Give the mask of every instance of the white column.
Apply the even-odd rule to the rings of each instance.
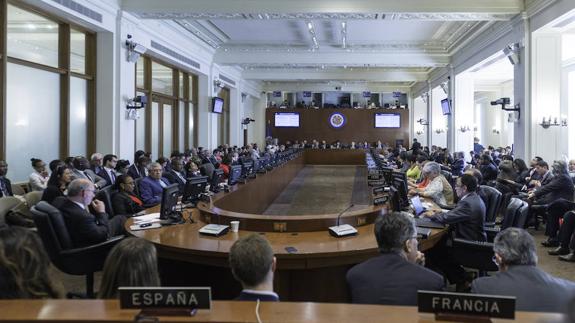
[[[455,142],[454,151],[463,151],[467,157],[470,150],[473,150],[473,141],[474,133],[473,128],[474,110],[474,80],[469,74],[464,72],[455,76],[455,95],[453,105],[454,128],[455,136]],[[462,132],[461,127],[469,127],[469,130]]]

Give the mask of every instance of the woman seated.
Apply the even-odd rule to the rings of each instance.
[[[157,256],[155,246],[146,240],[139,238],[127,238],[122,241],[111,250],[104,265],[102,279],[98,296],[103,299],[108,299],[117,298],[118,294],[118,287],[155,287],[160,286],[160,281],[157,264]]]
[[[224,177],[223,178],[227,179],[229,176],[230,171],[230,167],[232,164],[232,158],[230,154],[226,154],[223,158],[221,164],[220,162],[219,168],[223,170]]]
[[[48,181],[47,187],[44,191],[41,200],[45,201],[51,204],[57,197],[61,196],[65,196],[67,193],[67,188],[68,184],[72,181],[73,172],[68,166],[64,165],[56,168],[52,173]]]
[[[114,211],[114,214],[128,215],[129,216],[135,214],[144,210],[143,202],[134,193],[135,181],[131,176],[127,175],[119,175],[116,180],[116,187],[118,191],[112,196],[112,207]]]
[[[29,175],[29,186],[32,191],[42,191],[46,189],[49,178],[48,172],[46,168],[46,165],[41,159],[31,158],[32,168],[33,166],[34,172]]]
[[[412,154],[411,154],[407,156],[407,163],[410,165],[407,167],[406,176],[410,179],[416,181],[420,178],[421,174],[421,170],[417,162],[417,160],[416,155]]]
[[[448,182],[441,174],[441,169],[439,164],[435,162],[427,162],[423,168],[422,172],[424,177],[426,177],[429,183],[423,189],[417,188],[413,188],[409,191],[411,195],[419,195],[423,197],[431,198],[436,204],[441,205],[453,204],[453,190]]]
[[[54,298],[60,298],[62,295],[61,287],[54,283],[53,277],[49,276],[50,265],[50,261],[41,242],[36,233],[24,228],[16,227],[4,227],[0,229],[0,299]]]

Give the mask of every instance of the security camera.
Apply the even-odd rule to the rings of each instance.
[[[131,62],[136,62],[142,54],[143,54],[147,51],[146,47],[132,40],[131,39],[131,35],[127,35],[129,36],[125,43],[128,51],[128,61]]]
[[[510,103],[510,98],[506,97],[502,98],[501,98],[495,101],[492,101],[489,103],[493,106],[498,105],[502,105],[500,106],[505,107],[505,105],[509,105]]]
[[[143,95],[139,95],[141,96],[136,96],[135,98],[131,99],[128,100],[127,105],[127,109],[138,109],[145,108],[145,107],[147,103],[147,96]]]

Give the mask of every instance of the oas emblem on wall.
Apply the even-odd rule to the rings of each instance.
[[[345,117],[342,113],[336,112],[331,114],[329,119],[330,125],[334,128],[340,128],[344,126],[346,122],[346,118]]]

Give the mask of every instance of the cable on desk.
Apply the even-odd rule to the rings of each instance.
[[[258,297],[255,310],[256,318],[258,323],[262,323],[259,313],[259,311],[260,301]]]

